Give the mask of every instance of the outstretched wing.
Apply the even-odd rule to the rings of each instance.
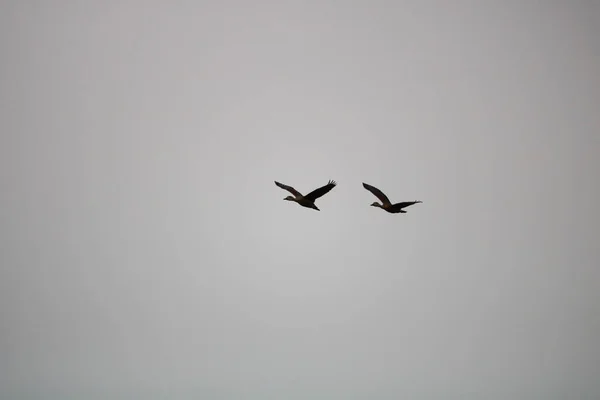
[[[410,202],[403,202],[397,203],[392,206],[393,208],[393,210],[399,210],[404,208],[418,203],[422,203],[422,201],[412,201]]]
[[[338,184],[334,181],[330,180],[328,184],[324,186],[317,189],[316,189],[305,196],[304,197],[314,202],[316,199],[320,197],[329,192],[332,188],[336,186]]]
[[[293,187],[274,181],[277,186],[292,193],[295,197],[299,197],[302,196],[301,193],[294,189]]]
[[[390,200],[388,198],[382,191],[375,187],[365,183],[363,183],[363,187],[368,190],[380,200],[384,205],[386,204],[390,204]]]

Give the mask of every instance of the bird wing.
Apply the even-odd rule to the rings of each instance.
[[[417,203],[422,203],[422,201],[413,201],[409,202],[403,202],[397,203],[393,205],[393,209],[398,210],[402,209],[409,206],[413,205]]]
[[[375,187],[365,183],[363,183],[363,187],[369,191],[374,195],[384,204],[390,204],[390,200],[388,198],[382,191]]]
[[[315,190],[304,196],[305,198],[314,202],[316,199],[320,197],[329,192],[332,188],[336,186],[338,184],[334,181],[330,180],[328,184]]]
[[[277,186],[292,193],[295,197],[300,197],[302,196],[300,192],[297,191],[297,190],[290,186],[274,181]]]

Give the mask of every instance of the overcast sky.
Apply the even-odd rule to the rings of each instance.
[[[0,11],[0,399],[25,399],[388,400],[594,400],[600,398],[600,178],[600,3],[589,1],[209,1],[149,2],[134,1],[56,2],[4,1]],[[282,200],[289,194],[273,184],[275,179],[306,193],[333,180],[339,185],[317,201],[320,212]],[[377,199],[361,187],[363,181],[379,187],[394,201],[423,200],[403,214],[390,214],[369,205]]]

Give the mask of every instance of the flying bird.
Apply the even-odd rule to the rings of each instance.
[[[369,191],[379,199],[382,203],[382,204],[375,202],[370,205],[372,206],[381,208],[390,213],[406,213],[406,211],[402,209],[417,203],[422,203],[422,201],[401,202],[401,203],[392,204],[386,195],[382,191],[375,187],[365,183],[363,183],[363,187]]]
[[[293,201],[304,207],[311,208],[320,211],[318,207],[315,205],[314,201],[327,193],[338,184],[334,181],[330,180],[328,184],[324,186],[314,190],[308,194],[304,196],[302,194],[292,187],[275,181],[276,185],[281,188],[288,191],[294,195],[292,196],[288,196],[282,200]]]

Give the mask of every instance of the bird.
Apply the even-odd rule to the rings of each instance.
[[[334,181],[330,180],[327,185],[326,185],[314,190],[307,195],[303,195],[295,189],[293,187],[274,181],[277,186],[283,189],[288,191],[294,195],[292,196],[287,196],[282,200],[293,201],[304,207],[309,208],[320,211],[318,207],[314,204],[315,200],[321,197],[327,193],[334,187],[338,184]]]
[[[371,204],[371,206],[378,207],[390,213],[407,213],[403,208],[419,203],[422,203],[422,201],[417,201],[403,202],[392,204],[386,195],[382,191],[375,187],[371,185],[367,184],[363,182],[363,187],[369,191],[379,199],[382,203],[375,202]]]

